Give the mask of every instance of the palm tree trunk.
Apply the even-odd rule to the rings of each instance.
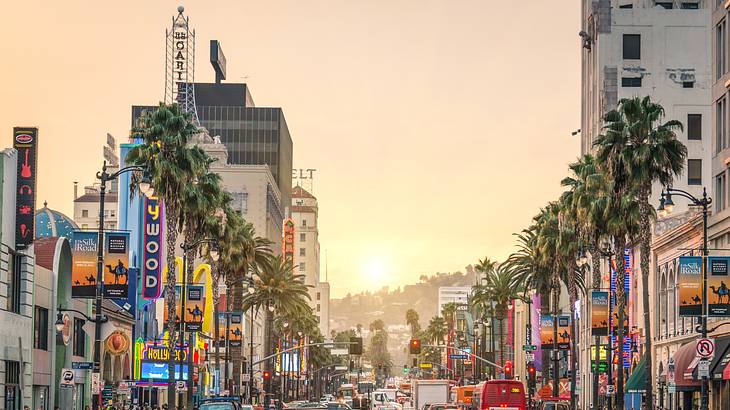
[[[273,313],[267,307],[264,309],[265,315],[264,331],[263,350],[263,357],[267,357],[273,353],[272,346],[273,322]],[[264,366],[264,370],[271,372],[273,367],[271,358],[270,360],[266,360],[263,364]],[[268,394],[267,397],[264,404],[268,406]],[[266,392],[267,394],[273,393],[268,391]]]
[[[619,349],[618,367],[615,408],[619,409],[624,409],[624,384],[623,357],[623,341],[625,318],[626,297],[624,284],[626,272],[625,273],[624,251],[626,244],[626,239],[621,235],[614,237],[616,256],[615,254],[616,272],[617,272],[615,298],[616,296],[616,305],[618,312],[618,319],[616,337]]]
[[[651,321],[649,312],[650,308],[649,289],[649,278],[650,260],[649,260],[651,241],[650,218],[650,206],[648,199],[651,192],[650,187],[645,187],[640,194],[640,215],[641,237],[640,260],[640,267],[642,278],[642,304],[644,324],[644,337],[645,347],[644,354],[646,366],[646,391],[645,396],[648,407],[653,407],[653,382],[652,371],[653,369]]]
[[[577,344],[575,343],[576,325],[574,318],[570,317],[572,339],[570,341],[570,372],[571,376],[570,387],[570,407],[575,409],[576,394],[575,396],[576,386],[576,382],[577,356]],[[574,278],[572,279],[569,287],[570,301],[571,307],[575,306],[575,303],[577,299],[577,291]]]
[[[165,299],[168,309],[167,327],[168,335],[168,377],[167,396],[168,406],[173,406],[176,400],[175,383],[175,353],[174,355],[176,340],[176,304],[177,304],[175,287],[176,281],[175,263],[176,261],[175,252],[178,233],[177,228],[177,215],[176,211],[172,205],[165,201],[166,248],[167,250],[166,255],[168,270],[165,291]]]

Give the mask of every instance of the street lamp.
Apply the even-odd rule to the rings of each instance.
[[[708,315],[707,284],[707,259],[709,254],[708,249],[708,212],[709,206],[713,200],[707,196],[706,188],[703,187],[703,193],[701,198],[698,198],[686,191],[669,187],[666,187],[662,192],[660,200],[660,204],[657,210],[661,216],[665,216],[672,212],[675,205],[672,199],[673,194],[688,199],[692,206],[697,206],[702,207],[703,221],[703,231],[702,286],[701,329],[702,338],[706,338],[708,333],[707,325]],[[709,402],[708,394],[709,386],[709,382],[707,377],[702,377],[700,410],[707,410]]]
[[[181,243],[180,246],[183,252],[181,309],[180,328],[181,331],[180,344],[181,349],[185,340],[186,326],[185,315],[186,311],[187,293],[187,258],[188,252],[195,249],[203,244],[210,244],[209,255],[214,262],[218,261],[220,255],[218,242],[214,239],[210,239],[204,238],[189,244]],[[193,409],[193,400],[192,371],[193,365],[192,361],[193,351],[193,336],[194,332],[190,330],[188,338],[188,351],[186,355],[188,369],[186,378],[187,392],[187,408]],[[174,372],[168,375],[168,389],[174,388]],[[180,369],[181,378],[184,373],[182,363]],[[169,360],[172,361],[174,355],[171,354]]]
[[[60,307],[56,310],[58,311],[57,315],[57,319],[54,324],[56,329],[59,334],[64,330],[65,324],[62,312],[71,312],[76,313],[84,317],[85,320],[93,323],[97,323],[96,318],[92,318],[81,312],[77,310],[61,308]],[[108,317],[102,314],[100,323],[104,323],[108,322]]]
[[[105,322],[102,312],[103,288],[103,271],[104,257],[103,253],[104,245],[104,219],[106,186],[107,182],[115,180],[122,174],[128,172],[143,172],[142,179],[136,183],[142,194],[148,197],[154,192],[151,186],[151,179],[146,167],[136,165],[126,166],[111,174],[107,173],[107,166],[105,160],[101,171],[96,173],[96,178],[100,180],[99,199],[99,218],[97,252],[97,271],[95,295],[95,316],[94,320],[88,320],[96,324],[95,329],[92,380],[95,378],[100,379],[101,341],[101,323]],[[92,389],[92,410],[98,410],[100,407],[101,395],[97,385],[97,390]]]

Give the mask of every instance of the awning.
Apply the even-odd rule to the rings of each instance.
[[[698,361],[696,361],[696,345],[697,341],[693,340],[681,346],[673,355],[675,366],[675,384],[678,391],[691,391],[699,389],[702,385],[699,381],[692,379],[692,372],[696,366]]]
[[[625,391],[628,393],[644,393],[646,389],[646,359],[644,355],[642,357],[634,368],[625,385]]]

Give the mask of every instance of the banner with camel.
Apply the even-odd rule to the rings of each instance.
[[[129,281],[129,232],[109,232],[104,237],[105,241],[104,256],[104,287],[103,293],[105,298],[125,299],[128,297]]]
[[[591,296],[591,324],[592,336],[608,336],[609,305],[609,294],[605,291],[597,291],[593,290]]]
[[[217,343],[219,347],[224,348],[226,347],[226,342],[228,334],[229,329],[228,324],[229,312],[218,312],[218,326],[219,326]]]
[[[714,317],[725,317],[730,316],[730,278],[729,273],[730,257],[722,256],[716,256],[714,257],[708,257],[708,301],[709,316]]]
[[[96,289],[97,267],[97,255],[98,233],[91,231],[75,231],[71,240],[72,256],[73,260],[72,265],[72,298],[94,298]]]
[[[242,347],[243,325],[243,316],[241,312],[230,312],[229,325],[228,331],[229,341],[229,347]]]
[[[541,315],[540,320],[541,349],[553,349],[555,332],[554,328],[553,315]],[[559,350],[569,349],[571,337],[570,320],[570,315],[561,315],[557,317],[558,321],[557,340],[557,346]]]
[[[187,285],[185,314],[184,314],[187,332],[196,332],[202,330],[204,312],[205,310],[205,290],[203,285]]]
[[[681,256],[679,259],[679,274],[678,278],[679,300],[679,315],[685,317],[700,316],[702,304],[702,256]]]

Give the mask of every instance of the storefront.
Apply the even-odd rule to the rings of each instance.
[[[710,364],[710,408],[730,408],[730,335],[726,335],[715,339],[716,349],[716,353]]]
[[[676,404],[680,407],[670,407],[674,408],[691,409],[699,406],[701,383],[693,378],[693,374],[698,362],[696,358],[696,347],[697,341],[693,340],[683,345],[673,354],[674,370],[670,368],[668,378],[671,382],[673,371],[674,385],[674,390],[677,392],[672,392],[672,383],[669,384],[669,393],[677,396],[672,404]]]

